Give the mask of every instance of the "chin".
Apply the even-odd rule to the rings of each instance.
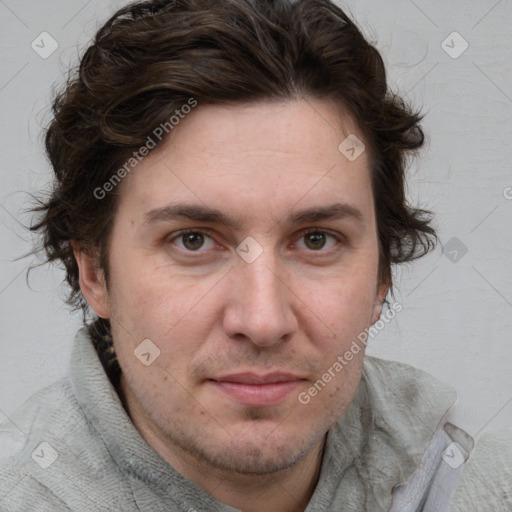
[[[305,456],[318,440],[312,437],[312,432],[306,440],[307,433],[303,432],[299,435],[284,432],[285,425],[277,425],[273,422],[263,428],[251,425],[239,432],[229,431],[220,439],[210,435],[208,445],[196,438],[185,440],[180,445],[194,457],[217,469],[244,475],[266,475],[282,471],[294,466]]]
[[[210,465],[222,470],[245,475],[267,475],[288,469],[298,463],[305,455],[307,450],[298,446],[292,442],[286,447],[269,444],[262,447],[260,444],[252,443],[242,446],[236,444],[232,444],[229,449],[220,450],[216,453],[212,453],[208,461]]]

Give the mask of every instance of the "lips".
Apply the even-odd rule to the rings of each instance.
[[[289,373],[278,372],[274,372],[266,375],[260,375],[253,373],[240,373],[227,375],[214,378],[213,380],[223,382],[227,382],[251,384],[270,384],[302,380],[302,378]]]
[[[247,372],[226,375],[216,377],[207,381],[212,386],[223,394],[241,405],[256,407],[262,407],[276,405],[284,401],[292,393],[302,386],[305,380],[304,378],[289,373],[279,372],[274,372],[266,375]]]

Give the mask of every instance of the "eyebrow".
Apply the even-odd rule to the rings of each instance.
[[[164,221],[168,222],[179,218],[183,218],[199,222],[217,224],[221,224],[233,229],[240,229],[241,223],[239,219],[233,219],[217,209],[197,204],[178,203],[153,209],[145,213],[143,223],[145,225],[160,221]],[[301,211],[291,212],[286,217],[286,224],[297,224],[312,223],[324,220],[334,220],[346,218],[350,218],[360,222],[364,222],[364,216],[360,210],[354,206],[346,203],[334,203],[328,205],[317,207],[312,207]]]

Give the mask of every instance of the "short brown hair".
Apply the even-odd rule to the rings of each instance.
[[[422,118],[388,87],[383,61],[379,53],[344,12],[330,0],[155,0],[134,3],[118,11],[101,28],[81,59],[78,72],[71,75],[66,86],[53,102],[53,118],[46,134],[46,150],[56,175],[51,196],[33,209],[44,214],[30,229],[41,232],[47,261],[62,261],[70,288],[67,303],[87,311],[87,306],[79,287],[79,271],[70,242],[75,239],[85,248],[96,251],[108,279],[108,257],[109,239],[118,200],[115,189],[99,201],[92,191],[105,183],[147,139],[156,126],[166,122],[175,111],[192,97],[200,104],[315,98],[333,100],[350,113],[370,146],[370,160],[380,253],[379,279],[392,285],[391,265],[414,260],[433,248],[437,239],[428,211],[411,207],[407,202],[404,189],[407,157],[424,144],[424,134],[419,124]]]

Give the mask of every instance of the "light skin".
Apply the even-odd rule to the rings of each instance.
[[[350,345],[359,333],[377,321],[389,286],[378,282],[378,243],[367,150],[352,163],[337,148],[351,132],[364,139],[350,117],[326,100],[299,99],[276,103],[260,102],[243,105],[200,105],[173,130],[171,137],[144,159],[119,187],[120,203],[115,216],[109,255],[110,279],[108,288],[96,261],[74,244],[82,293],[97,315],[111,320],[114,344],[122,372],[120,394],[132,421],[148,444],[175,468],[222,502],[244,511],[297,512],[305,509],[317,484],[326,432],[336,423],[353,400],[362,373],[363,350],[305,406],[297,396],[308,390]],[[250,372],[264,376],[274,370],[295,375],[293,390],[276,403],[254,406],[241,402],[219,387],[215,379],[228,373]],[[133,353],[145,338],[159,348],[160,356],[147,367]],[[250,264],[235,249],[250,235],[264,251]],[[169,210],[149,211],[179,204],[182,213],[197,213],[197,208],[182,209],[183,205],[215,210],[224,217],[189,218]],[[182,237],[184,229],[195,231]]]

